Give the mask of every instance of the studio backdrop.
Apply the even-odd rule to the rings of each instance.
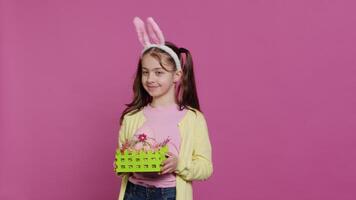
[[[158,22],[167,39],[192,52],[198,93],[202,110],[207,120],[213,153],[214,172],[209,180],[193,182],[195,199],[294,200],[354,200],[356,196],[356,30],[355,1],[339,0],[275,0],[163,1],[73,0],[61,1],[31,0],[2,0],[0,6],[0,200],[102,200],[117,199],[120,187],[120,179],[113,171],[114,154],[118,144],[119,119],[122,111],[132,98],[132,84],[141,48],[132,21],[136,15],[144,19],[151,16]]]

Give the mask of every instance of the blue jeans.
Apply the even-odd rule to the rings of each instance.
[[[176,189],[175,187],[163,188],[156,188],[154,187],[150,188],[139,185],[134,184],[129,181],[128,181],[125,193],[124,200],[175,200],[176,198]]]

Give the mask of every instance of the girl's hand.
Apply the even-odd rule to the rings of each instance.
[[[170,152],[169,151],[166,155],[166,157],[169,157],[163,162],[163,166],[160,173],[159,174],[161,175],[174,172],[176,170],[178,163],[178,157],[172,153]]]
[[[116,164],[117,159],[115,157],[115,161],[113,163],[113,171],[116,172],[117,165]]]

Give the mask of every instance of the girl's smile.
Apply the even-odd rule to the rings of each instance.
[[[159,86],[147,86],[148,90],[151,91],[155,91]]]

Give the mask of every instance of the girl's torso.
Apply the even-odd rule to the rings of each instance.
[[[169,141],[167,144],[170,152],[178,156],[180,147],[180,136],[178,124],[183,118],[187,111],[186,109],[180,111],[176,104],[165,106],[153,107],[149,104],[143,108],[143,113],[146,119],[142,126],[138,128],[133,136],[135,140],[140,140],[145,142],[139,142],[136,147],[139,149],[141,148],[148,149],[163,142],[168,139]],[[173,173],[161,175],[158,175],[158,173],[133,173],[128,180],[132,183],[148,187],[160,187],[164,188],[169,187],[175,187],[176,183],[176,178]]]

